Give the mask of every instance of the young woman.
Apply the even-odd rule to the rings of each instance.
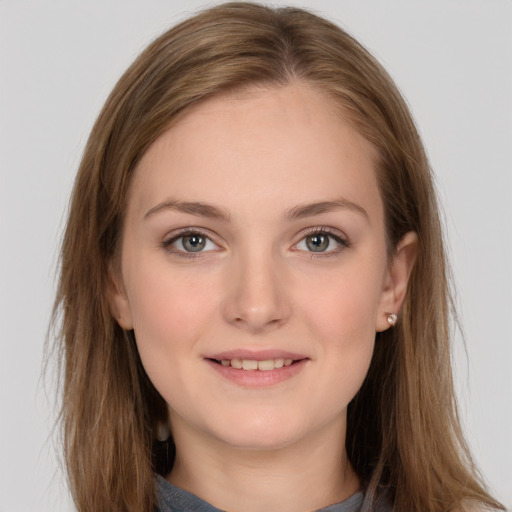
[[[385,71],[357,42],[333,24],[297,8],[273,9],[246,2],[216,6],[169,30],[148,47],[118,82],[91,133],[76,180],[63,246],[56,312],[61,314],[64,373],[63,419],[66,463],[78,511],[223,510],[236,511],[375,510],[455,511],[502,507],[488,495],[477,476],[459,426],[451,376],[448,320],[450,300],[436,200],[427,159],[406,105]]]

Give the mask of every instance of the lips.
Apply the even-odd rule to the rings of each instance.
[[[309,366],[310,358],[303,355],[279,351],[250,352],[252,351],[230,351],[203,358],[213,370],[224,379],[244,388],[265,388],[283,383],[301,373]]]
[[[298,372],[310,358],[300,353],[285,352],[280,350],[261,350],[257,351],[243,350],[233,350],[220,353],[209,355],[206,360],[225,377],[238,382],[246,384],[271,384],[269,383],[285,380]]]

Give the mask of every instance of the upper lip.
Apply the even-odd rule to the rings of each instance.
[[[307,355],[275,349],[252,350],[246,349],[233,349],[205,356],[206,359],[213,359],[218,361],[235,359],[248,360],[254,360],[261,361],[273,359],[290,359],[297,360],[308,359]]]

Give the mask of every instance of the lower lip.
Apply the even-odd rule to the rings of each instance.
[[[259,370],[248,370],[238,369],[228,366],[224,366],[211,360],[205,360],[211,367],[225,378],[239,385],[250,387],[267,387],[278,384],[291,378],[303,370],[309,359],[303,359],[293,363],[290,365],[265,371]]]

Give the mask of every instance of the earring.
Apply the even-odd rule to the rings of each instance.
[[[389,313],[387,317],[387,321],[389,325],[393,327],[396,324],[397,320],[397,315],[394,313]]]

